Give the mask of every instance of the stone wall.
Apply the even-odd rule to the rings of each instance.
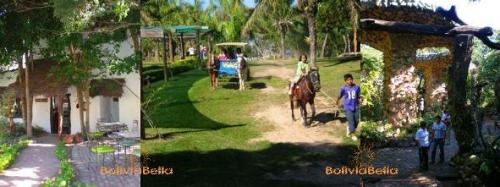
[[[428,109],[437,104],[441,104],[441,99],[446,96],[446,85],[445,85],[447,69],[452,60],[454,42],[453,38],[434,36],[425,36],[414,34],[409,34],[391,33],[383,31],[371,31],[361,30],[361,43],[369,45],[383,52],[384,68],[384,81],[383,90],[384,112],[385,116],[392,125],[397,126],[404,126],[415,121],[418,111],[418,106],[417,102],[418,94],[418,75],[416,74],[418,70],[422,71],[424,75],[426,92],[424,98],[425,108]],[[452,23],[437,13],[431,10],[414,7],[373,7],[361,9],[360,18],[370,18],[391,21],[397,21],[424,24],[428,24],[446,27],[453,27]],[[445,47],[449,49],[450,53],[446,58],[421,61],[417,60],[416,55],[416,49],[427,47]]]

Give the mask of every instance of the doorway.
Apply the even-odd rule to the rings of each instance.
[[[51,118],[51,133],[56,134],[58,133],[58,123],[60,119],[59,111],[62,111],[62,134],[70,134],[71,132],[71,122],[70,117],[71,111],[70,98],[70,94],[66,94],[65,96],[54,96],[50,98]],[[59,97],[62,97],[62,105],[61,103],[62,110],[58,110],[58,101]]]

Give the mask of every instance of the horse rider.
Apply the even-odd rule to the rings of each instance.
[[[291,83],[291,85],[289,91],[289,95],[292,95],[292,92],[298,82],[303,76],[307,76],[309,73],[311,69],[309,64],[308,63],[306,54],[301,54],[300,58],[299,56],[299,61],[297,64],[297,68],[295,76]]]

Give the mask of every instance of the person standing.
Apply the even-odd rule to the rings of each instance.
[[[354,134],[356,129],[359,122],[359,113],[358,106],[360,102],[360,87],[353,82],[353,76],[350,74],[345,74],[344,79],[346,84],[340,88],[340,94],[336,102],[338,106],[340,99],[344,99],[343,100],[344,109],[348,123],[348,125],[346,128],[346,136],[350,136]],[[354,136],[352,136],[353,141],[358,139]]]
[[[435,163],[435,157],[437,148],[439,147],[440,151],[440,159],[439,163],[443,163],[444,161],[444,146],[446,135],[446,125],[441,121],[441,117],[439,115],[435,117],[435,122],[433,123],[432,130],[432,137],[433,141],[432,148],[431,165]]]
[[[450,143],[450,139],[451,123],[451,117],[447,110],[445,108],[444,111],[443,110],[441,120],[446,126],[446,133],[448,136],[446,138],[446,145],[449,145]]]
[[[427,131],[427,127],[426,123],[422,121],[420,124],[420,128],[417,131],[415,135],[415,140],[417,140],[419,148],[419,166],[420,170],[425,171],[429,170],[428,169],[428,160],[429,140],[429,132]]]

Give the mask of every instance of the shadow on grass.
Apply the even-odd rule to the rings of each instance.
[[[246,126],[243,124],[239,125],[235,125],[220,127],[215,127],[211,129],[201,129],[191,130],[179,131],[164,133],[157,134],[153,136],[146,137],[144,140],[151,140],[156,139],[160,136],[162,139],[166,139],[175,137],[177,135],[188,133],[197,132],[210,131],[214,131],[227,128],[232,128]]]
[[[159,136],[167,138],[182,134],[182,143],[169,145],[190,146],[194,148],[179,149],[179,151],[168,151],[149,153],[143,153],[143,166],[154,167],[166,167],[174,169],[174,174],[169,176],[161,175],[141,175],[141,186],[312,186],[325,185],[325,181],[336,183],[334,179],[323,176],[325,164],[342,164],[347,165],[355,146],[350,144],[338,145],[314,143],[308,144],[277,143],[261,142],[253,146],[248,144],[246,138],[237,139],[249,131],[237,131],[237,129],[243,129],[247,128],[246,124],[227,124],[216,121],[201,112],[197,107],[208,107],[203,103],[195,103],[190,95],[195,91],[201,92],[198,86],[198,90],[192,88],[200,80],[207,77],[202,73],[195,70],[184,74],[171,87],[167,87],[160,91],[159,100],[173,101],[176,105],[163,105],[151,114],[156,123],[162,128],[178,128],[178,132],[165,133]],[[318,172],[317,176],[325,177],[316,182],[314,179],[306,180],[299,179],[303,176],[309,175],[309,171]],[[210,132],[214,131],[214,136],[220,135],[224,137],[213,137],[185,140],[191,137],[203,136],[201,132]],[[210,94],[205,97],[212,96],[206,100],[221,99],[224,105],[236,103],[226,102],[225,95],[214,95]],[[228,148],[226,141],[242,141],[243,148]],[[206,144],[222,146],[206,151],[199,151],[197,147],[203,147]],[[296,178],[280,178],[288,171],[297,171]],[[153,129],[144,143],[148,143],[155,135]],[[236,129],[225,134],[216,133],[223,129]],[[173,142],[169,140],[164,143],[150,146],[162,146]],[[330,150],[322,153],[317,153],[309,150]],[[226,136],[236,139],[225,140]],[[152,147],[153,150],[162,147]],[[203,93],[210,93],[209,89]],[[235,99],[230,97],[229,102]]]
[[[324,176],[324,167],[334,165],[350,165],[348,161],[355,146],[349,145],[313,144],[304,144],[298,145],[287,143],[280,143],[276,144],[272,144],[266,149],[255,151],[250,151],[234,149],[225,149],[206,152],[188,151],[178,152],[167,154],[160,154],[148,155],[148,159],[145,165],[149,167],[157,167],[162,166],[175,169],[173,175],[166,176],[156,175],[143,175],[141,178],[141,186],[321,186],[337,184],[344,184],[337,178],[332,178],[328,176]],[[307,150],[334,150],[332,154],[319,154],[311,153]],[[292,179],[283,176],[291,172],[298,178]],[[310,179],[307,175],[316,175]],[[320,182],[313,179],[320,177]],[[319,162],[316,164],[311,164],[315,162]]]
[[[250,83],[250,87],[253,89],[263,89],[267,88],[266,84],[261,82],[257,82],[253,83]]]

